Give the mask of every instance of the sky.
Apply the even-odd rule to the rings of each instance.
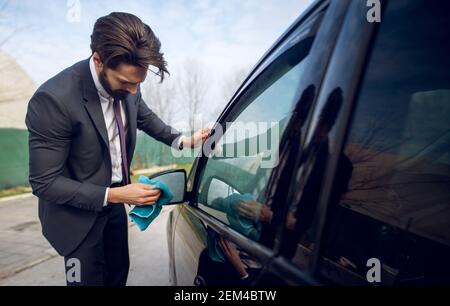
[[[208,71],[208,78],[218,84],[226,76],[238,69],[252,68],[272,44],[313,0],[306,0],[130,0],[110,0],[106,1],[70,0],[0,0],[0,9],[5,2],[5,7],[0,13],[0,41],[16,30],[15,35],[0,47],[16,59],[38,86],[63,69],[90,56],[90,35],[96,19],[117,10],[135,14],[151,27],[162,43],[162,50],[168,63],[169,72],[176,75],[178,67],[187,59],[193,59],[201,62]],[[214,94],[218,94],[219,90],[216,85],[209,98],[214,100]]]

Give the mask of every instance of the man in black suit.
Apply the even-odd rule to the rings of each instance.
[[[145,79],[150,66],[156,67],[162,83],[167,71],[159,41],[150,28],[137,17],[126,13],[112,13],[97,20],[91,36],[91,57],[66,69],[40,86],[29,102],[26,121],[29,133],[29,179],[34,193],[39,199],[39,215],[44,235],[59,254],[65,257],[66,273],[78,262],[81,274],[67,278],[67,285],[126,285],[129,266],[127,220],[124,203],[135,205],[153,205],[160,195],[160,190],[151,190],[149,185],[130,183],[129,169],[135,146],[137,128],[163,143],[179,148],[200,146],[208,135],[208,129],[199,130],[191,137],[185,137],[163,122],[147,106],[141,96],[139,86]]]

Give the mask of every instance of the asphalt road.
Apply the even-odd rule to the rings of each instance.
[[[0,200],[0,286],[65,286],[64,266],[62,257],[58,256],[42,235],[37,215],[37,198],[31,195]],[[131,223],[129,229],[130,269],[127,286],[148,286],[169,285],[168,256],[166,237],[166,227],[168,212],[173,207],[165,207],[162,212],[146,231],[142,232]]]

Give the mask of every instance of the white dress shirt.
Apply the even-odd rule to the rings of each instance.
[[[100,82],[95,68],[95,64],[91,56],[89,63],[92,76],[99,96],[100,103],[102,108],[103,114],[108,136],[109,145],[112,169],[111,184],[121,182],[123,177],[122,172],[122,163],[120,141],[118,128],[115,119],[113,105],[114,99],[106,91]],[[121,105],[120,104],[122,118],[125,131],[127,132],[128,125],[122,101],[120,101]],[[109,189],[108,187],[105,194],[104,201],[104,206],[108,205],[107,200]]]

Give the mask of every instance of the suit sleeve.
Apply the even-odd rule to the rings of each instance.
[[[169,146],[178,147],[178,140],[181,135],[181,133],[172,127],[163,122],[147,105],[139,93],[138,97],[137,106],[137,127],[144,132],[155,139],[164,143]]]
[[[63,104],[56,100],[48,93],[39,90],[30,100],[25,121],[29,132],[29,179],[34,195],[47,201],[62,205],[68,205],[86,210],[99,211],[102,209],[106,188],[102,186],[96,185],[86,182],[81,182],[71,179],[64,175],[65,166],[69,155],[72,133],[72,125],[68,113]]]

